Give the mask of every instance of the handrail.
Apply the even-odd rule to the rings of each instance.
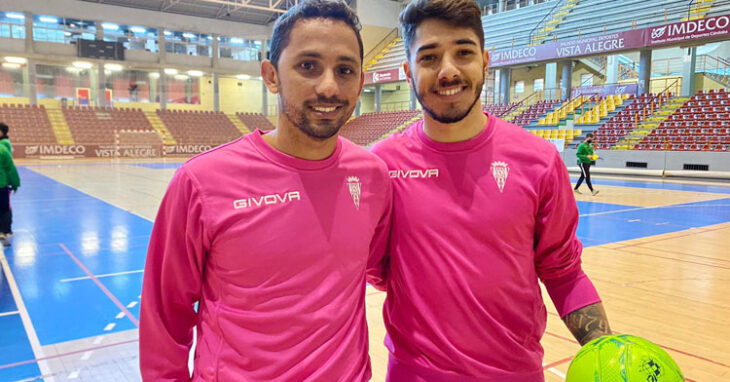
[[[548,17],[552,16],[555,10],[559,5],[565,1],[566,0],[557,0],[555,5],[536,25],[530,32],[529,36],[529,40],[528,44],[531,44],[535,31],[535,30],[539,28],[542,24]]]
[[[510,112],[522,105],[528,100],[538,95],[538,92],[533,92],[532,94],[518,102],[513,105],[513,106],[509,108],[504,112],[497,116],[501,118],[503,116],[508,116]]]

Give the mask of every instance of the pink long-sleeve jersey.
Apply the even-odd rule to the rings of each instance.
[[[193,326],[197,326],[197,343],[192,381],[366,381],[371,377],[364,303],[366,267],[379,262],[387,244],[393,190],[383,161],[341,137],[333,154],[323,161],[308,161],[285,155],[267,144],[259,130],[242,138],[190,159],[175,174],[159,209],[148,250],[141,304],[140,344],[140,365],[143,378],[150,381],[190,381],[187,363],[193,336]],[[194,310],[194,302],[199,302],[198,312]]]
[[[518,127],[490,116],[485,129],[473,139],[457,143],[438,143],[426,137],[421,121],[376,145],[372,151],[385,160],[394,184],[394,210],[384,317],[389,338],[386,342],[391,353],[388,380],[396,382],[428,381],[433,382],[531,382],[543,380],[541,339],[546,327],[546,311],[537,279],[543,281],[561,316],[600,300],[595,289],[580,267],[581,242],[575,236],[578,214],[567,171],[554,145]]]

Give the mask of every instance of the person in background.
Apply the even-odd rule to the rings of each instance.
[[[9,238],[13,236],[12,229],[12,212],[10,206],[10,192],[16,192],[20,185],[20,179],[12,157],[12,146],[8,138],[9,126],[4,123],[0,123],[0,190],[5,189],[8,191],[0,191],[0,241],[5,247],[10,245]]]
[[[590,169],[591,165],[595,163],[594,159],[593,142],[594,138],[592,133],[588,133],[584,141],[578,146],[576,154],[578,159],[577,163],[581,171],[581,174],[574,188],[575,192],[580,194],[579,188],[584,179],[590,191],[593,196],[597,195],[599,191],[594,189],[591,182]]]

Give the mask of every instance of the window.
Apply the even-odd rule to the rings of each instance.
[[[581,77],[581,82],[580,87],[594,86],[593,85],[593,74],[582,74]]]
[[[524,81],[518,81],[515,83],[515,87],[514,91],[517,95],[518,94],[524,93],[525,84]]]
[[[251,40],[235,37],[219,36],[219,54],[221,58],[230,58],[235,60],[248,61],[260,61],[261,42],[256,40]]]
[[[0,12],[0,37],[19,39],[25,39],[25,17],[23,13],[13,12]]]
[[[535,92],[544,90],[544,79],[536,79],[534,80],[533,91],[535,91]]]
[[[185,55],[195,56],[212,57],[212,36],[207,34],[198,34],[189,32],[169,31],[165,30],[165,34],[166,46],[165,45],[166,52]]]

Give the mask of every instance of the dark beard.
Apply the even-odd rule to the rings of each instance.
[[[336,135],[349,118],[352,112],[346,113],[344,117],[336,120],[327,121],[318,125],[320,127],[324,129],[315,129],[315,126],[310,119],[307,118],[306,111],[313,102],[311,101],[305,101],[302,110],[293,106],[289,106],[282,95],[283,88],[278,97],[280,105],[280,109],[291,123],[306,135],[317,140],[326,140]],[[349,102],[345,100],[341,100],[336,98],[330,98],[318,97],[317,102],[339,104],[345,110],[349,109]]]
[[[475,88],[475,97],[472,103],[465,112],[454,116],[443,115],[439,115],[433,110],[426,106],[421,96],[414,86],[413,90],[417,99],[421,105],[423,109],[430,117],[439,122],[449,124],[458,122],[464,119],[472,110],[476,104],[480,97],[483,86],[485,81],[485,77],[483,76],[477,88]]]

